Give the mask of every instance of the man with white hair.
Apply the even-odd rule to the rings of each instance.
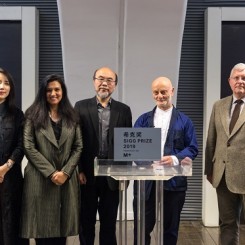
[[[239,231],[240,217],[242,206],[245,207],[245,112],[244,108],[245,96],[245,64],[239,63],[232,68],[229,79],[228,79],[230,87],[233,93],[229,96],[215,102],[210,119],[205,155],[205,174],[207,175],[207,179],[216,189],[218,199],[218,203],[220,223],[220,243],[223,245],[239,245]]]

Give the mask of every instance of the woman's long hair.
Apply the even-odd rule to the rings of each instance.
[[[10,91],[8,96],[7,97],[5,101],[7,109],[7,113],[12,114],[14,113],[14,109],[16,108],[15,101],[15,87],[13,77],[11,75],[6,69],[0,68],[0,73],[1,73],[6,76],[9,82],[10,87]]]
[[[43,79],[43,80],[39,88],[38,92],[34,101],[32,105],[26,110],[25,114],[26,118],[31,120],[33,122],[35,129],[46,128],[50,119],[49,116],[49,104],[48,104],[46,95],[47,93],[47,87],[50,82],[56,81],[60,83],[62,90],[62,98],[58,106],[58,112],[62,119],[62,122],[66,124],[69,127],[73,127],[77,122],[78,124],[78,116],[71,104],[68,98],[67,91],[67,89],[63,80],[62,77],[56,74],[52,74],[47,76]]]

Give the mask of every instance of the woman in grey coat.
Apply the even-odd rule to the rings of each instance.
[[[68,99],[66,86],[60,76],[54,74],[46,77],[40,87],[34,102],[27,110],[25,114],[26,118],[24,129],[24,148],[28,163],[25,169],[24,180],[21,236],[24,238],[35,238],[37,245],[59,245],[65,245],[67,236],[77,235],[79,227],[79,186],[77,165],[82,149],[82,138],[77,116]]]

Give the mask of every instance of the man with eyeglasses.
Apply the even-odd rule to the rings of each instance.
[[[245,96],[245,64],[240,63],[235,65],[232,69],[228,80],[233,94],[218,101],[214,104],[210,119],[205,155],[205,174],[207,175],[207,179],[213,186],[216,190],[218,202],[220,225],[220,244],[225,245],[239,245],[239,233],[240,217],[242,206],[245,211],[245,125],[245,112],[244,108]]]
[[[82,215],[81,216],[82,230],[79,235],[81,244],[94,245],[95,235],[96,214],[98,210],[100,224],[99,241],[100,245],[107,244],[113,245],[117,244],[116,237],[116,222],[119,200],[119,189],[118,182],[109,177],[94,177],[94,158],[103,159],[113,159],[114,149],[114,128],[119,127],[132,127],[132,116],[130,107],[111,98],[112,94],[116,88],[118,80],[117,74],[108,67],[102,67],[94,72],[93,78],[93,82],[96,93],[95,97],[79,101],[75,105],[75,109],[79,112],[83,139],[83,150],[79,166],[79,175],[81,186]]]

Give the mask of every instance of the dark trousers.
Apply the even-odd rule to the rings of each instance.
[[[21,196],[22,180],[17,178],[17,182],[13,185],[10,184],[12,180],[6,177],[5,182],[0,185],[0,245],[29,245],[29,239],[23,239],[19,237],[20,222],[21,204]],[[11,187],[12,189],[7,190]]]
[[[164,221],[164,235],[163,239],[164,241],[164,245],[176,245],[177,243],[179,226],[180,216],[185,201],[186,191],[168,191],[164,190],[164,215],[163,219]],[[145,203],[145,245],[150,245],[151,239],[150,235],[154,228],[156,221],[156,201],[155,203],[156,196],[155,181],[150,193],[149,199]],[[134,195],[133,205],[134,215],[134,245],[137,245],[137,195]]]
[[[14,242],[12,242],[13,238],[12,240],[10,239],[6,240],[8,241],[3,242],[2,238],[0,241],[0,244],[3,245],[29,245],[29,239],[15,238]]]
[[[66,237],[59,237],[57,238],[39,238],[35,239],[36,243],[36,245],[66,245]]]
[[[243,194],[232,193],[227,187],[225,179],[225,174],[224,174],[220,183],[216,190],[218,199],[218,203],[220,223],[220,244],[225,245],[238,245],[239,243],[239,234],[240,218],[242,207],[245,208],[245,195]]]
[[[79,235],[81,245],[94,245],[95,233],[96,215],[98,210],[100,224],[99,239],[99,245],[117,245],[116,236],[116,224],[117,214],[119,202],[119,190],[114,191],[110,190],[107,181],[107,177],[96,177],[96,181],[95,185],[87,185],[81,186],[81,200],[82,204],[81,209],[81,222],[82,226]]]

